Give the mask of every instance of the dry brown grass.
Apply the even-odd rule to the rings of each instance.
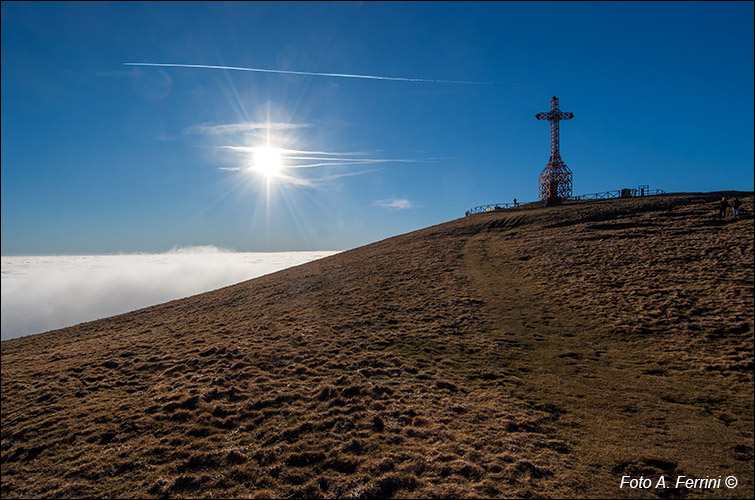
[[[745,216],[739,221],[715,219],[715,202],[720,192],[574,204],[561,207],[476,215],[380,242],[214,292],[54,332],[2,342],[2,497],[119,497],[384,498],[599,497],[753,497],[753,194],[743,195]],[[738,476],[737,490],[619,490],[619,479],[623,475]]]

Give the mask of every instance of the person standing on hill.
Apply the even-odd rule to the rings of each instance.
[[[739,219],[739,212],[741,204],[741,202],[736,196],[732,202],[733,214],[733,215],[735,219]]]
[[[727,201],[726,197],[723,197],[720,202],[720,212],[719,214],[721,218],[725,218],[726,217],[729,205],[728,201]]]

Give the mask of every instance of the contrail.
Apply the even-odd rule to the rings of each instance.
[[[159,63],[127,62],[123,65],[132,66],[173,67],[188,68],[211,69],[219,69],[237,71],[286,74],[348,78],[395,81],[436,83],[479,85],[496,85],[492,82],[484,82],[430,79],[394,77],[332,73],[308,72],[254,68],[211,65],[183,64],[171,63]]]

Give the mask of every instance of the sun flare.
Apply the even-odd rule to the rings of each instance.
[[[277,148],[269,147],[264,147],[256,148],[253,157],[253,169],[263,175],[269,180],[279,175],[283,167],[281,151]]]

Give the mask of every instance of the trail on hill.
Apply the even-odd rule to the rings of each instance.
[[[752,302],[752,242],[743,231],[691,217],[689,222],[662,225],[658,217],[707,216],[704,208],[666,202],[637,214],[631,207],[569,220],[517,230],[522,218],[513,216],[490,221],[485,231],[472,238],[464,249],[469,271],[486,303],[491,307],[491,337],[517,339],[501,357],[502,364],[519,375],[514,393],[523,400],[550,406],[556,416],[551,435],[567,441],[560,475],[575,495],[589,495],[599,491],[621,494],[617,487],[621,475],[704,477],[737,472],[753,488],[746,450],[752,447],[752,396],[747,392],[752,383],[752,325],[747,306]],[[674,233],[697,236],[680,248]],[[690,490],[670,488],[663,495],[686,496]],[[620,262],[634,271],[631,275],[606,262]],[[645,315],[663,311],[667,317],[654,321]],[[728,292],[728,300],[715,302],[722,288]],[[690,314],[689,306],[703,309],[709,314]],[[723,352],[730,363],[725,371],[720,365]],[[726,489],[714,496],[738,496]],[[565,236],[562,229],[568,225],[574,234]]]

